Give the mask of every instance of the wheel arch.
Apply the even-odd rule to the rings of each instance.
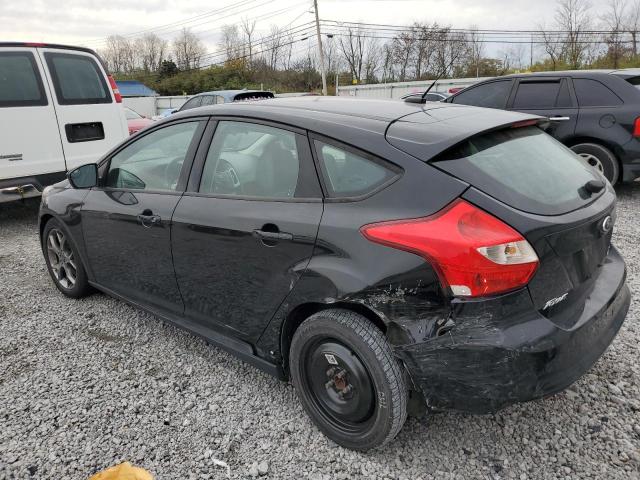
[[[614,155],[618,163],[621,172],[622,166],[621,157],[623,154],[623,150],[621,146],[616,143],[599,138],[587,136],[576,136],[568,139],[563,142],[566,146],[570,148],[576,145],[586,143],[590,143],[599,145],[604,147],[610,150]]]

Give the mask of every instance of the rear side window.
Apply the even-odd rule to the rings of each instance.
[[[518,86],[513,103],[512,108],[519,109],[537,109],[552,108],[556,106],[557,101],[560,91],[561,81],[555,81],[553,82],[548,81],[544,82],[521,82]]]
[[[615,106],[623,104],[622,100],[606,86],[597,80],[576,78],[573,82],[578,101],[580,107],[601,106]]]
[[[361,196],[372,192],[387,184],[397,177],[399,171],[391,166],[371,157],[316,140],[315,145],[324,178],[328,196],[334,198],[344,198]]]
[[[198,96],[191,99],[184,104],[180,109],[180,111],[182,111],[194,108],[201,106],[202,101],[203,97],[202,96]]]
[[[5,107],[13,107],[42,106],[47,105],[47,101],[40,75],[33,54],[29,52],[5,52],[0,54],[0,108]]]
[[[473,87],[463,91],[452,99],[452,103],[491,108],[505,108],[511,88],[512,80],[500,80]]]
[[[90,56],[47,52],[45,56],[49,70],[51,74],[59,105],[74,105],[91,104],[112,103],[111,95],[103,74],[95,60]]]
[[[547,134],[535,127],[512,128],[470,138],[461,144],[446,152],[434,161],[436,166],[457,177],[501,201],[519,210],[542,215],[558,215],[577,209],[591,202],[598,195],[590,196],[584,194],[583,187],[590,180],[599,179],[594,169],[577,155]]]

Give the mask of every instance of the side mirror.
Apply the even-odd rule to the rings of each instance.
[[[96,163],[91,163],[76,168],[68,173],[68,178],[72,187],[78,189],[85,189],[97,186],[98,178],[98,167]]]

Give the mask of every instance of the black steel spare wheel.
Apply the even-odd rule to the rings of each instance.
[[[402,370],[382,331],[368,319],[352,311],[340,309],[330,309],[316,313],[304,321],[294,333],[289,354],[289,366],[292,380],[302,404],[309,416],[323,433],[342,446],[363,451],[383,445],[393,439],[401,429],[407,414],[407,391]]]
[[[302,354],[305,359],[304,380],[313,400],[321,415],[337,429],[355,433],[366,430],[369,426],[374,411],[376,394],[369,373],[356,354],[337,340],[328,338],[321,338],[306,344]]]

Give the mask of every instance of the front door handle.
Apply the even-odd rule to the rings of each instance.
[[[566,116],[553,116],[548,119],[551,121],[569,121],[570,119],[570,117]]]
[[[146,228],[150,228],[155,225],[161,224],[161,216],[152,214],[150,211],[146,210],[143,213],[137,216],[138,221]]]
[[[293,240],[293,236],[291,233],[281,232],[276,232],[260,230],[254,230],[253,235],[264,240]]]

